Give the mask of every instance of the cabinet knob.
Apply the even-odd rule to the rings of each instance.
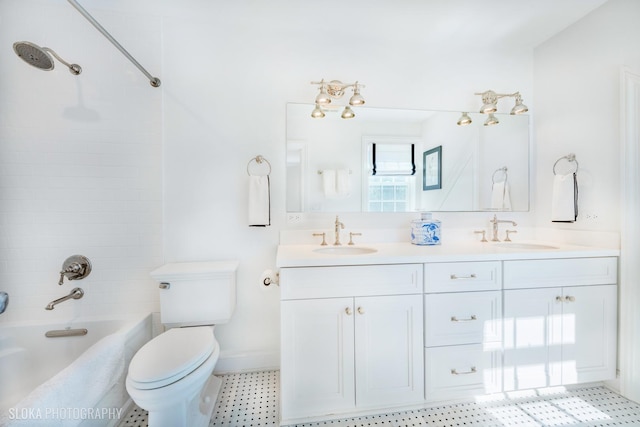
[[[566,296],[565,299],[565,301],[570,302],[575,302],[575,297],[573,296]]]
[[[362,315],[363,314],[365,313],[364,309],[362,307],[358,307],[357,310],[358,313]]]
[[[556,296],[556,302],[563,302],[563,300],[564,300],[562,296]]]
[[[345,309],[345,313],[350,316],[351,314],[352,316],[352,311],[350,307],[348,307]]]

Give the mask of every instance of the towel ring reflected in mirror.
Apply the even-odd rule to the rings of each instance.
[[[266,163],[268,167],[268,171],[265,176],[269,176],[271,172],[271,165],[267,159],[260,155],[257,155],[257,156],[253,158],[248,162],[247,167],[247,175],[252,176],[250,169],[252,162],[254,162],[259,165],[261,165],[264,163]]]
[[[560,161],[565,160],[570,163],[575,163],[575,169],[576,170],[571,173],[577,173],[579,168],[579,164],[575,157],[575,154],[571,153],[566,156],[564,156],[560,158],[554,163],[553,167],[553,171],[554,175],[557,175],[556,167]]]
[[[508,168],[505,166],[494,171],[492,175],[492,183],[494,184],[497,182],[504,182],[506,183],[508,179]],[[504,178],[500,181],[496,181],[496,176],[500,177],[499,173],[502,172]]]

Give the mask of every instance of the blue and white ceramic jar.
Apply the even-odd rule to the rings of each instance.
[[[437,245],[441,244],[441,222],[432,218],[432,213],[421,213],[421,218],[416,220],[411,220],[411,243],[418,245]]]

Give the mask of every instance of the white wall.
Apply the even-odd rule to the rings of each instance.
[[[620,231],[620,226],[620,98],[620,68],[626,65],[640,71],[640,51],[637,44],[640,39],[640,2],[633,0],[610,0],[580,21],[536,48],[534,57],[535,111],[536,166],[538,191],[534,201],[538,226],[567,230]],[[553,165],[557,159],[574,152],[579,163],[579,218],[575,224],[550,224],[550,194],[553,177]]]
[[[287,102],[310,102],[316,94],[309,81],[320,79],[359,80],[367,86],[362,92],[370,106],[416,109],[474,110],[480,102],[474,92],[489,89],[521,92],[532,111],[536,111],[533,101],[533,53],[488,44],[470,43],[460,46],[412,37],[411,27],[420,23],[421,15],[412,13],[411,2],[391,14],[378,4],[362,13],[368,2],[324,2],[326,10],[339,9],[342,14],[319,14],[299,2],[280,0],[266,2],[185,0],[178,2],[146,0],[85,0],[83,4],[151,73],[163,79],[161,89],[153,89],[142,75],[64,0],[0,0],[0,261],[2,289],[11,293],[11,305],[0,321],[63,318],[78,315],[157,310],[157,286],[147,273],[164,262],[212,259],[239,259],[237,308],[231,322],[216,329],[224,354],[220,369],[260,367],[277,364],[279,343],[279,297],[277,291],[262,292],[257,285],[261,271],[274,265],[280,229],[330,227],[332,214],[317,215],[296,225],[285,223],[285,107]],[[272,163],[272,227],[247,227],[247,162],[260,153]],[[15,40],[27,40],[53,48],[65,58],[80,63],[85,71],[75,78],[58,63],[54,71],[44,72],[26,65],[10,51]],[[92,259],[95,271],[84,281],[57,286],[58,273],[64,258],[78,252]],[[341,216],[348,227],[407,227],[414,215],[352,214]],[[445,228],[455,225],[486,226],[490,217],[485,214],[438,214]],[[42,308],[52,299],[67,293],[76,284],[86,290],[84,299],[64,303],[49,313]],[[391,19],[407,21],[406,32],[387,34],[383,23]],[[343,37],[353,18],[357,16],[361,33],[355,37]],[[526,224],[531,214],[513,214],[518,223]]]
[[[10,293],[10,305],[0,321],[67,319],[84,315],[102,315],[157,310],[157,286],[149,277],[148,272],[162,263],[162,158],[161,131],[162,91],[151,87],[143,76],[79,14],[64,0],[0,0],[0,176],[0,290]],[[161,57],[161,19],[147,15],[141,16],[134,7],[122,12],[93,7],[90,11],[147,67],[160,73]],[[13,42],[23,40],[51,48],[67,61],[80,63],[84,70],[79,76],[73,76],[63,64],[56,63],[54,70],[46,72],[27,65],[12,50]],[[94,271],[84,280],[57,285],[62,262],[72,254],[83,254],[91,260]],[[75,285],[83,288],[86,294],[82,300],[65,302],[49,312],[43,309],[49,301],[67,294]]]
[[[520,91],[532,109],[532,52],[497,50],[491,46],[469,43],[464,47],[437,45],[428,40],[398,40],[406,35],[384,33],[384,21],[409,17],[411,10],[397,8],[395,16],[377,14],[373,8],[364,14],[365,2],[325,2],[323,8],[343,11],[338,15],[320,13],[291,1],[251,2],[210,2],[189,0],[167,9],[163,37],[164,136],[165,140],[164,245],[167,261],[210,259],[239,259],[238,306],[231,322],[218,328],[217,335],[226,355],[248,356],[277,363],[279,348],[279,296],[277,290],[262,293],[258,286],[261,271],[274,266],[279,230],[286,228],[330,228],[334,215],[318,214],[299,224],[287,224],[285,212],[285,114],[287,102],[312,102],[317,90],[309,83],[323,78],[350,82],[358,80],[367,86],[362,92],[369,106],[423,109],[471,110],[479,107],[479,98],[472,93],[485,89]],[[247,162],[258,154],[264,155],[272,164],[272,227],[250,229],[247,224]],[[341,217],[348,228],[359,226],[407,227],[413,215],[346,214]],[[447,228],[456,221],[467,221],[474,226],[488,225],[489,216],[485,214],[439,215]],[[357,17],[361,31],[357,37],[342,37],[353,16]]]
[[[621,100],[621,67],[628,67],[635,75],[640,74],[640,51],[637,44],[640,39],[640,3],[635,0],[609,0],[606,4],[563,32],[549,40],[535,50],[535,100],[539,110],[536,114],[537,156],[538,185],[542,188],[550,188],[552,176],[551,169],[557,157],[574,152],[580,164],[579,176],[581,212],[577,223],[569,225],[554,225],[563,232],[569,229],[624,232],[629,230],[621,230],[621,215],[632,211],[621,199]],[[633,328],[638,324],[637,295],[638,283],[633,281],[637,274],[637,260],[632,256],[636,253],[627,254],[623,245],[619,294],[621,301],[619,312],[619,370],[620,388],[626,397],[637,400],[640,392],[636,367],[638,362],[631,357],[638,352],[637,331]],[[549,220],[549,200],[539,196],[546,193],[541,191],[537,200],[537,223],[546,226]],[[625,240],[636,242],[640,236],[626,235]]]

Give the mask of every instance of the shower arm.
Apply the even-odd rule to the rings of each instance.
[[[75,0],[66,0],[80,13],[99,31],[126,57],[149,79],[151,86],[155,87],[159,87],[161,83],[160,79],[151,75],[123,46],[118,43],[104,27],[99,23]]]
[[[78,64],[71,64],[67,62],[59,56],[56,52],[51,49],[46,47],[42,47],[41,49],[49,53],[56,58],[56,59],[69,68],[70,72],[75,75],[79,75],[81,73],[82,69]]]

